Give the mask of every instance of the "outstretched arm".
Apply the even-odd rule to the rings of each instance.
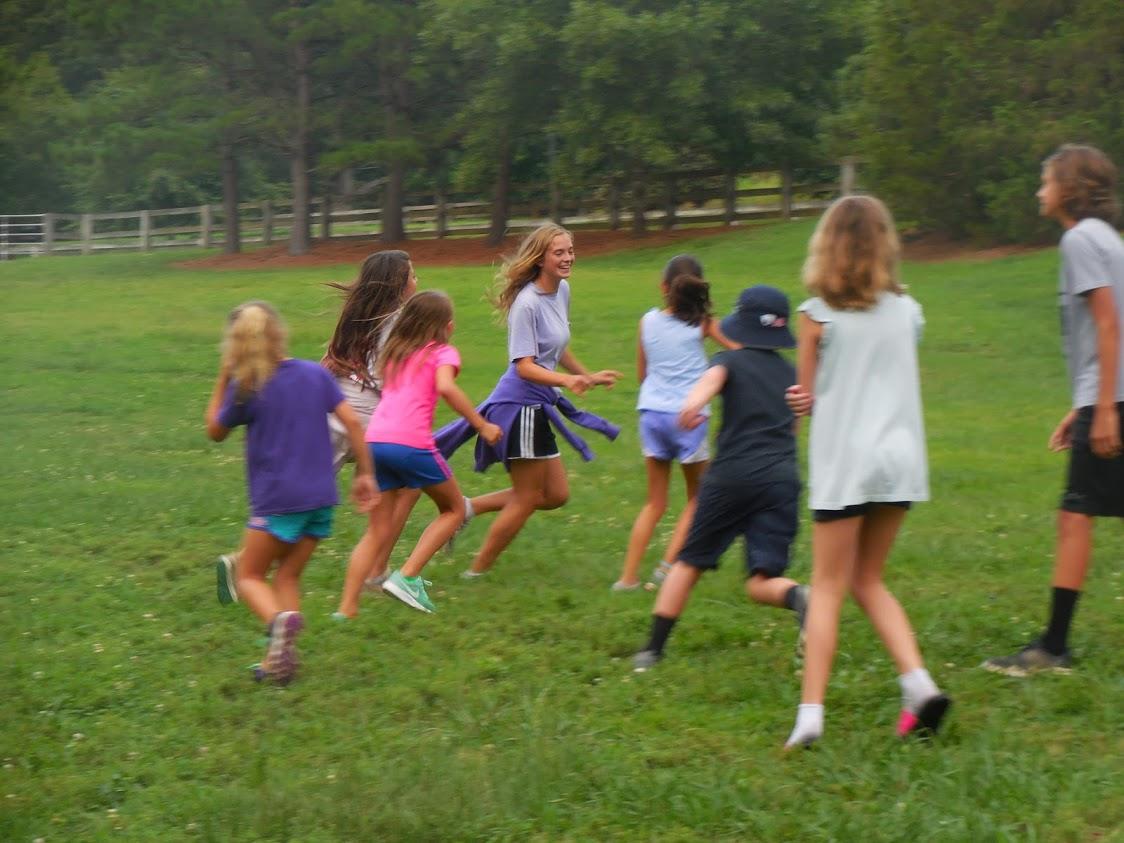
[[[810,415],[814,401],[813,386],[815,379],[818,356],[818,349],[824,327],[803,313],[800,320],[797,353],[797,383],[786,391],[786,401],[790,409],[797,416]]]
[[[455,384],[456,368],[449,363],[437,367],[435,379],[437,392],[448,405],[468,422],[489,445],[494,445],[502,436],[502,429],[485,419],[475,408],[465,393]]]
[[[728,372],[724,366],[714,365],[709,368],[694,386],[686,398],[679,415],[679,426],[685,429],[692,429],[700,425],[706,418],[701,412],[702,408],[721,391],[727,380]]]

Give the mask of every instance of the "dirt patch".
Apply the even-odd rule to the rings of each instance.
[[[920,262],[940,262],[957,260],[980,261],[987,261],[1010,256],[1030,253],[1047,247],[1039,245],[1013,244],[989,247],[981,247],[968,241],[957,241],[943,235],[927,234],[915,236],[903,236],[903,259]]]
[[[415,263],[423,267],[474,265],[490,265],[499,261],[501,255],[513,251],[519,242],[520,236],[511,236],[499,247],[489,246],[484,238],[466,237],[409,240],[396,244],[385,244],[373,239],[315,242],[307,255],[293,257],[287,254],[287,245],[283,243],[232,255],[217,255],[176,264],[185,268],[228,269],[234,270],[303,267],[350,263],[357,264],[373,252],[389,249],[402,249],[408,252]],[[659,247],[684,240],[713,236],[737,230],[726,226],[709,226],[665,231],[653,231],[642,237],[634,237],[626,231],[579,231],[575,233],[575,246],[580,258],[639,248]]]

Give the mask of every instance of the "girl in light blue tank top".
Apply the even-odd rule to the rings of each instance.
[[[677,417],[684,398],[709,366],[703,340],[708,337],[728,347],[737,347],[724,338],[710,312],[709,286],[702,278],[702,266],[693,256],[681,255],[671,259],[664,271],[660,286],[665,307],[651,310],[640,320],[638,350],[638,378],[641,383],[638,402],[640,437],[648,475],[648,497],[633,525],[622,571],[612,590],[625,591],[639,588],[638,567],[665,510],[672,462],[678,460],[683,468],[688,501],[676,524],[664,559],[675,559],[684,540],[693,515],[699,481],[709,461],[706,422],[691,431],[679,429]],[[662,560],[651,577],[654,584],[662,580],[670,566]]]

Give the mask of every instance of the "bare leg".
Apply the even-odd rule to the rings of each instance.
[[[812,544],[813,552],[813,568],[809,606],[806,621],[806,651],[802,685],[802,704],[823,704],[837,643],[839,617],[842,603],[851,587],[863,517],[854,517],[836,521],[814,524]]]
[[[664,560],[677,560],[684,544],[685,544],[696,509],[699,486],[702,477],[709,465],[708,461],[681,465],[685,483],[687,500],[683,510],[678,518],[664,555]]]
[[[416,577],[436,552],[445,545],[463,522],[465,513],[464,498],[454,477],[443,482],[430,486],[424,487],[423,491],[432,499],[437,506],[439,514],[423,531],[414,549],[401,567],[401,574],[406,577]]]
[[[307,563],[320,540],[306,535],[295,544],[290,546],[286,554],[281,557],[279,566],[273,577],[273,589],[281,611],[300,611],[300,578]]]
[[[637,574],[642,558],[650,543],[653,534],[666,509],[670,472],[670,462],[649,457],[645,459],[648,480],[647,499],[635,519],[630,535],[623,566],[618,582],[625,586],[639,583]]]
[[[282,608],[277,595],[265,578],[274,560],[286,555],[292,546],[285,543],[265,531],[246,529],[239,562],[237,569],[237,586],[240,598],[264,623],[269,624]]]
[[[678,560],[672,567],[659,590],[652,614],[667,618],[678,618],[687,604],[691,591],[703,573],[702,569],[687,564]]]
[[[510,462],[512,485],[510,498],[492,523],[483,545],[477,554],[471,566],[471,572],[482,573],[490,569],[502,551],[510,544],[535,509],[555,509],[565,504],[569,496],[568,480],[561,457],[548,459],[515,459]]]
[[[896,665],[899,674],[904,674],[923,666],[922,658],[909,620],[901,605],[883,583],[882,578],[886,560],[906,513],[904,508],[889,506],[875,506],[863,519],[851,591],[857,602],[869,619]]]
[[[501,511],[510,501],[513,494],[513,490],[511,487],[504,489],[478,496],[471,499],[474,514],[480,514]]]
[[[401,489],[383,491],[380,500],[370,513],[367,531],[361,543],[370,535],[370,545],[376,548],[391,544],[390,538],[395,534],[393,519]],[[357,616],[359,605],[359,598],[364,580],[370,571],[370,557],[362,556],[353,551],[349,564],[339,606],[338,613],[350,618]]]
[[[746,592],[749,599],[756,603],[778,607],[785,608],[785,598],[789,590],[799,584],[795,581],[784,577],[767,577],[762,574],[753,574],[746,582]]]
[[[371,563],[365,578],[380,576],[386,572],[390,556],[399,539],[411,512],[421,495],[421,489],[402,488],[399,492],[393,511],[392,524],[392,534],[387,542],[380,543],[375,542],[370,530],[366,531],[352,555],[360,552],[360,548],[368,541],[368,545],[364,550]]]
[[[1059,510],[1058,514],[1055,562],[1052,585],[1055,587],[1081,591],[1087,574],[1093,545],[1094,520],[1091,516]]]

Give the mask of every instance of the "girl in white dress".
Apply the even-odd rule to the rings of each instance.
[[[898,279],[899,243],[889,211],[877,198],[851,195],[835,202],[824,214],[810,242],[804,270],[804,283],[814,296],[801,306],[796,385],[789,390],[789,406],[798,415],[812,413],[809,466],[810,506],[813,512],[811,597],[806,624],[806,648],[801,705],[786,747],[808,746],[822,735],[825,694],[835,653],[841,604],[849,592],[867,615],[896,664],[902,691],[902,709],[897,728],[898,736],[935,733],[950,704],[925,669],[908,617],[881,580],[885,562],[911,503],[929,498],[927,464],[916,348],[924,322],[919,304],[905,293]]]

